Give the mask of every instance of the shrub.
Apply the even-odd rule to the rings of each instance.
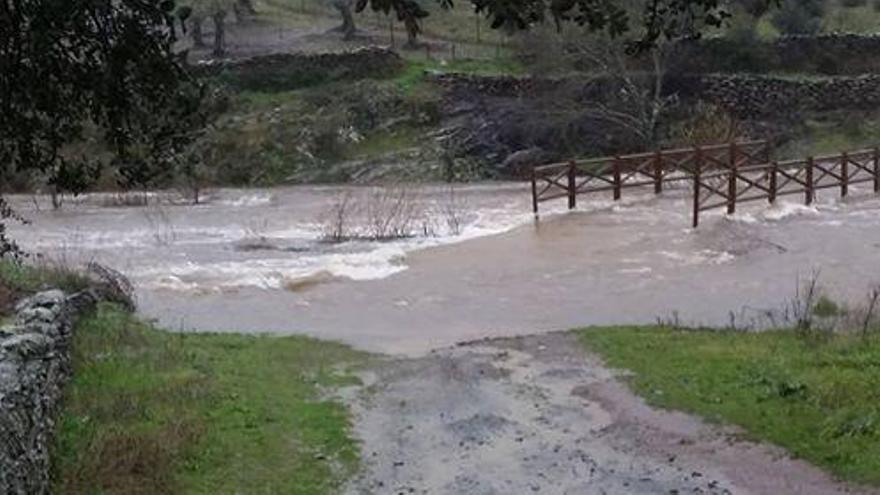
[[[772,23],[781,33],[790,35],[805,34],[815,34],[820,30],[825,8],[824,0],[783,0],[781,4],[772,17]]]
[[[862,7],[867,4],[867,0],[840,0],[840,6],[847,8],[853,8]]]

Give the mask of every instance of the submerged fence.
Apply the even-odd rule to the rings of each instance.
[[[533,211],[537,216],[540,202],[567,197],[569,210],[575,208],[578,195],[612,192],[613,200],[621,199],[624,189],[648,186],[653,186],[655,194],[662,193],[664,183],[688,181],[693,187],[692,219],[694,227],[698,227],[700,212],[725,206],[729,214],[735,213],[738,203],[765,200],[773,204],[780,196],[803,194],[805,203],[812,204],[818,189],[839,188],[842,197],[847,196],[849,185],[872,182],[875,193],[880,191],[880,149],[876,148],[797,160],[771,161],[769,144],[763,140],[724,144],[566,162],[533,167],[531,179]]]

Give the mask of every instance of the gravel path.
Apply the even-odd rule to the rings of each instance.
[[[595,356],[587,355],[572,334],[560,333],[537,336],[490,340],[439,350],[419,359],[391,359],[364,374],[365,386],[348,397],[355,413],[355,431],[363,443],[364,471],[348,488],[348,493],[441,494],[510,494],[533,493],[568,494],[632,493],[699,494],[806,494],[865,493],[840,485],[816,468],[788,457],[779,449],[736,440],[736,430],[713,427],[685,414],[654,410],[630,393]]]

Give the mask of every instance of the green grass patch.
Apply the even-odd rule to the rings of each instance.
[[[634,373],[630,380],[631,387],[653,405],[695,413],[711,421],[726,422],[742,426],[750,437],[780,445],[796,456],[828,469],[837,476],[852,481],[880,484],[880,375],[880,338],[865,340],[841,336],[823,344],[807,341],[792,332],[740,333],[720,331],[690,331],[659,328],[623,328],[582,329],[579,334],[586,345],[602,354],[611,367],[630,370]]]
[[[41,290],[56,288],[72,293],[88,288],[89,280],[81,274],[60,264],[41,262],[35,264],[15,261],[10,259],[0,259],[0,322],[5,317],[9,317],[13,311],[15,304],[21,299]]]
[[[798,130],[795,138],[781,147],[778,152],[778,156],[787,158],[833,154],[849,151],[871,148],[880,144],[880,117],[873,112],[834,112],[808,119],[804,123],[803,128]]]
[[[270,493],[311,494],[334,493],[358,465],[358,446],[349,434],[349,418],[343,405],[322,395],[325,390],[357,382],[346,370],[363,362],[367,357],[342,345],[300,337],[247,336],[232,334],[176,334],[159,330],[114,307],[106,305],[77,325],[74,347],[75,376],[66,393],[64,412],[60,419],[54,463],[55,492],[62,493]]]
[[[488,60],[465,60],[443,61],[438,60],[426,61],[408,61],[404,70],[393,79],[400,89],[408,93],[420,87],[425,81],[429,72],[470,74],[486,76],[509,75],[517,75],[524,74],[525,70],[522,64],[510,58],[501,58]]]
[[[348,145],[344,151],[346,159],[368,159],[377,158],[387,154],[412,148],[419,146],[424,138],[424,131],[420,129],[407,127],[394,131],[382,131],[376,132],[364,137],[361,141]]]
[[[11,290],[22,293],[32,293],[49,288],[56,288],[71,292],[75,292],[87,288],[89,284],[88,279],[76,271],[62,266],[48,263],[32,264],[10,260],[0,260],[0,284]]]

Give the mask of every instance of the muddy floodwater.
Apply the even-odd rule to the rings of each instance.
[[[654,323],[659,319],[676,319],[683,323],[720,325],[749,323],[770,310],[780,310],[795,294],[798,281],[818,271],[822,284],[833,297],[856,303],[880,280],[880,202],[868,189],[854,188],[845,202],[825,190],[814,207],[805,207],[792,197],[774,206],[754,203],[728,218],[721,211],[705,214],[699,229],[689,229],[690,195],[684,188],[655,197],[648,191],[629,193],[617,205],[605,197],[583,198],[575,211],[567,213],[563,200],[543,205],[541,221],[533,221],[527,184],[496,183],[455,187],[423,186],[388,192],[361,188],[317,187],[213,191],[200,206],[186,205],[165,192],[151,195],[147,206],[127,205],[114,195],[89,195],[67,202],[61,211],[51,211],[43,198],[16,196],[11,201],[32,223],[12,227],[12,233],[26,249],[69,262],[98,261],[125,273],[136,285],[140,310],[172,330],[298,333],[347,342],[359,348],[392,353],[416,354],[462,341],[602,324]],[[345,205],[345,230],[365,237],[384,228],[381,209],[398,208],[409,238],[377,242],[363,239],[332,243],[323,241],[338,225],[340,205]]]

